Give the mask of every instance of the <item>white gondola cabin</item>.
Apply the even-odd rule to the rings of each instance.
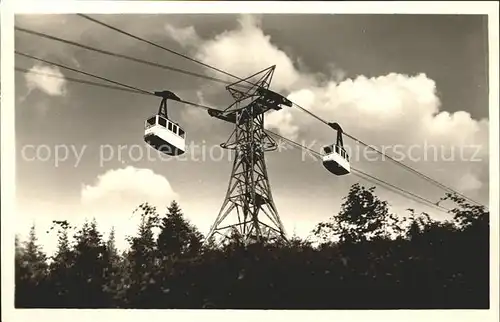
[[[325,154],[323,155],[322,159],[324,167],[329,171],[334,174],[339,175],[344,175],[350,173],[349,157],[346,152],[343,148],[335,144],[331,145],[323,148]]]
[[[162,99],[158,113],[159,114],[153,116],[146,120],[144,138],[145,142],[155,149],[170,156],[176,156],[181,155],[185,152],[186,146],[185,141],[186,133],[179,125],[171,120],[167,116],[167,99],[180,100],[174,93],[167,91],[155,92],[155,95],[162,97]]]
[[[152,147],[159,151],[171,156],[175,156],[183,154],[185,151],[185,132],[179,125],[159,115],[154,115],[145,122],[145,129],[144,140]]]
[[[322,157],[322,161],[325,168],[330,172],[336,175],[344,175],[350,173],[350,168],[349,157],[343,146],[342,137],[342,130],[337,123],[328,123],[333,129],[337,130],[337,143],[329,146],[325,146],[323,149],[324,153]]]

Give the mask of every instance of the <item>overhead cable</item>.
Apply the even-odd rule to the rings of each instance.
[[[148,65],[154,67],[162,68],[163,69],[180,73],[187,75],[204,79],[220,83],[227,85],[231,84],[230,82],[213,77],[188,71],[178,68],[149,61],[109,51],[93,47],[76,42],[39,32],[19,27],[15,27],[15,30],[23,32],[32,35],[60,42],[88,50],[96,52],[113,57],[125,59],[131,61]]]
[[[129,85],[119,82],[112,80],[108,78],[85,72],[74,68],[53,62],[28,54],[23,53],[15,50],[15,54],[42,62],[78,73],[94,78],[108,82],[117,85],[121,86],[131,91],[148,95],[156,96],[154,92],[148,91]],[[195,107],[202,108],[206,110],[216,110],[216,109],[200,104],[184,100],[178,100],[178,101]],[[88,84],[89,82],[81,80],[77,80],[77,82],[83,83],[87,82]],[[97,84],[95,83],[91,85],[101,86],[103,84]],[[113,87],[114,90],[118,88]],[[108,85],[104,87],[109,87]]]
[[[76,14],[79,16],[93,22],[110,29],[130,37],[140,41],[144,42],[153,46],[164,50],[173,54],[181,57],[223,74],[234,78],[240,81],[243,81],[253,86],[259,86],[251,82],[246,79],[243,79],[239,77],[220,69],[188,56],[168,48],[146,39],[132,34],[119,28],[115,27],[103,22],[84,14]]]
[[[436,208],[441,211],[448,213],[449,210],[428,199],[424,198],[406,190],[396,186],[383,180],[366,173],[351,166],[354,174],[361,178],[377,185],[381,187],[389,190],[399,194],[403,196],[423,204]],[[322,154],[316,151],[302,145],[294,141],[272,131],[266,130],[270,134],[282,139],[300,148],[310,152],[319,158],[321,158]]]

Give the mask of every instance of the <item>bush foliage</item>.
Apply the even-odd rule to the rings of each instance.
[[[129,249],[119,254],[115,245],[114,231],[110,231],[108,240],[104,240],[95,221],[85,224],[69,237],[71,228],[67,221],[54,222],[58,239],[58,249],[50,259],[42,252],[33,226],[26,242],[21,243],[16,237],[15,271],[16,275],[16,308],[146,308],[291,309],[463,308],[489,308],[489,212],[482,207],[469,204],[462,198],[449,194],[445,198],[455,203],[450,221],[435,221],[425,213],[418,215],[410,208],[408,217],[391,215],[387,203],[376,196],[373,189],[356,184],[352,186],[339,214],[317,225],[312,233],[315,242],[293,236],[287,244],[266,242],[243,245],[236,239],[219,247],[213,242],[203,244],[203,235],[185,219],[179,205],[174,200],[164,215],[148,204],[140,205],[141,219],[136,235],[128,239]]]

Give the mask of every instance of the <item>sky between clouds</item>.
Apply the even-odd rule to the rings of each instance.
[[[271,88],[325,119],[338,122],[346,132],[395,156],[405,163],[483,203],[488,203],[488,139],[487,20],[482,16],[272,15],[250,16],[222,15],[91,15],[99,19],[242,77],[275,64],[276,69]],[[75,223],[95,217],[104,232],[115,225],[119,238],[134,232],[137,219],[131,212],[142,201],[150,201],[161,209],[173,199],[178,200],[186,215],[202,232],[207,232],[219,209],[226,191],[231,167],[230,154],[225,150],[222,160],[210,160],[210,152],[218,159],[221,149],[212,148],[226,140],[232,125],[209,117],[206,112],[177,104],[168,111],[186,130],[189,144],[199,144],[182,159],[163,159],[142,143],[143,121],[157,111],[159,99],[89,86],[33,74],[16,73],[16,103],[18,231],[25,235],[31,222],[36,222],[42,235],[52,219],[66,219]],[[306,237],[314,225],[336,213],[350,186],[357,182],[368,184],[353,175],[341,177],[330,175],[319,162],[295,149],[288,148],[265,156],[277,209],[288,231]],[[184,99],[222,108],[231,104],[230,96],[220,84],[125,61],[16,32],[16,50],[37,56],[147,90],[171,90]],[[16,25],[108,50],[224,79],[228,78],[165,52],[113,32],[74,15],[25,16],[16,17]],[[299,110],[286,108],[266,115],[266,127],[318,150],[324,145],[333,143],[335,132]],[[387,161],[369,161],[377,155],[361,156],[353,142],[345,138],[354,167],[436,202],[445,193]],[[410,207],[422,212],[432,210],[377,187],[377,194],[392,205],[392,210],[401,214]],[[85,77],[16,56],[16,66],[41,72],[59,73],[67,77]],[[69,153],[67,159],[55,165],[54,152],[58,145],[64,145]],[[35,160],[34,147],[50,147]],[[55,240],[43,236],[47,248],[52,248]],[[424,147],[434,146],[438,151],[428,150],[426,161]],[[437,212],[434,217],[444,219],[447,215]]]

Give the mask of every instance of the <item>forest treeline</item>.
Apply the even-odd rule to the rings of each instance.
[[[94,220],[73,229],[67,221],[55,222],[53,233],[58,234],[58,248],[51,258],[42,252],[33,226],[27,241],[21,242],[16,237],[15,274],[15,305],[19,308],[161,308],[306,309],[458,308],[489,308],[489,212],[481,206],[472,205],[456,195],[448,194],[443,198],[454,203],[449,221],[435,221],[425,213],[417,214],[409,208],[409,216],[396,216],[389,211],[387,202],[379,199],[373,189],[354,184],[351,188],[338,214],[317,225],[312,233],[315,242],[294,237],[287,242],[270,241],[245,245],[235,236],[222,245],[203,243],[204,236],[185,218],[179,205],[174,200],[164,214],[146,203],[139,207],[141,219],[136,235],[128,238],[129,249],[118,253],[113,230],[105,241]]]

